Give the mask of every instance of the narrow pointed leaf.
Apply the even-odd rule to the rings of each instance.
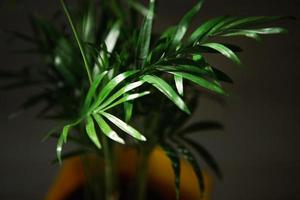
[[[103,108],[101,107],[95,110],[96,113],[99,112],[107,110],[116,106],[125,102],[134,100],[135,99],[142,97],[151,93],[148,91],[144,91],[146,92],[138,93],[130,94],[126,95],[120,99],[106,107]]]
[[[137,47],[137,67],[144,67],[145,61],[148,55],[150,44],[152,30],[152,26],[154,15],[154,10],[155,0],[150,0],[149,5],[149,12],[143,22],[140,33],[138,38]]]
[[[198,0],[197,4],[184,16],[177,26],[177,29],[174,37],[172,42],[172,46],[176,47],[180,42],[183,38],[188,29],[189,26],[192,20],[197,13],[198,13],[202,6],[203,2],[203,0]]]
[[[223,125],[218,122],[212,121],[200,121],[195,123],[194,123],[188,126],[182,130],[177,133],[180,134],[187,134],[194,133],[199,131],[214,130],[221,130],[225,127]]]
[[[222,44],[218,43],[205,43],[207,44],[203,44],[202,46],[211,48],[220,52],[220,53],[234,62],[239,65],[241,65],[241,61],[240,60],[234,52],[230,49]]]
[[[182,77],[178,75],[174,75],[174,79],[176,87],[177,90],[180,95],[183,96],[184,92],[183,83],[183,79]]]
[[[131,102],[124,102],[124,108],[125,118],[125,122],[128,123],[131,119],[133,112],[133,103]]]
[[[91,116],[88,116],[86,119],[86,130],[87,134],[91,140],[96,146],[97,147],[100,149],[101,147],[101,145],[96,132],[93,120]]]
[[[102,73],[97,76],[94,80],[88,91],[88,92],[83,105],[83,110],[86,111],[91,104],[93,97],[94,97],[98,87],[104,77],[108,72],[106,71]]]
[[[181,98],[173,89],[169,84],[162,79],[156,76],[152,75],[146,75],[142,77],[143,80],[151,84],[160,91],[167,97],[172,101],[173,101],[175,105],[176,105],[182,110],[188,114],[190,114],[190,112],[184,101]]]
[[[93,114],[93,116],[97,123],[99,127],[105,135],[114,141],[119,142],[117,143],[125,144],[125,141],[114,131],[110,128],[110,127],[105,121],[99,114]]]
[[[131,83],[125,86],[119,90],[110,97],[105,101],[104,101],[100,107],[101,108],[103,108],[109,105],[110,104],[118,98],[126,93],[139,87],[145,82],[143,81],[136,81],[138,82]]]
[[[195,76],[195,75],[183,72],[168,72],[175,75],[178,75],[185,79],[187,79],[195,83],[204,88],[220,94],[225,94],[224,90],[218,85],[203,78],[199,76]]]
[[[138,2],[134,0],[128,0],[127,3],[133,8],[145,17],[146,17],[152,12],[154,11],[151,11],[147,8],[143,6],[143,5]]]
[[[177,142],[175,142],[178,148],[178,152],[192,165],[193,169],[197,176],[200,192],[202,197],[205,190],[204,179],[202,172],[202,170],[200,166],[195,157],[189,149],[182,144],[181,145],[181,141]]]
[[[105,112],[101,113],[101,114],[114,124],[122,130],[130,135],[136,139],[142,141],[146,141],[146,138],[138,131],[132,127],[116,117],[108,113]]]
[[[214,18],[210,20],[209,20],[196,29],[191,35],[188,41],[189,44],[194,44],[198,42],[199,41],[203,40],[203,39],[207,34],[215,25],[219,23],[226,18],[225,16],[221,16],[221,17]]]
[[[176,151],[171,145],[165,143],[164,142],[161,146],[169,159],[170,159],[172,166],[174,174],[175,180],[175,184],[176,200],[178,200],[180,196],[180,170],[181,172],[180,163],[180,159]]]
[[[117,21],[112,27],[105,40],[105,44],[107,48],[107,52],[109,53],[113,53],[112,52],[116,44],[119,37],[120,31],[121,22],[119,21]]]
[[[221,179],[222,179],[223,176],[219,166],[217,162],[214,158],[204,147],[197,143],[193,140],[188,138],[184,138],[182,139],[193,148],[195,149],[199,156],[201,156],[203,159],[213,171],[218,178]]]
[[[116,87],[123,81],[127,78],[137,73],[139,71],[135,70],[131,70],[133,71],[127,71],[118,75],[108,82],[106,86],[102,89],[100,93],[97,97],[97,99],[94,105],[96,107],[98,107],[112,91],[115,87]]]
[[[62,148],[63,144],[67,142],[67,138],[69,130],[71,126],[72,125],[66,125],[66,127],[65,125],[61,134],[58,139],[56,148],[57,158],[60,164],[61,164],[62,160],[61,159]]]

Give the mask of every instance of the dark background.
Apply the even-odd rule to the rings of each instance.
[[[240,200],[300,200],[300,162],[299,153],[300,129],[299,120],[300,80],[299,51],[300,47],[299,38],[300,33],[299,20],[279,23],[289,29],[289,33],[285,35],[266,36],[261,44],[249,39],[233,39],[246,50],[240,56],[246,68],[242,69],[221,57],[211,57],[211,62],[231,75],[236,84],[227,88],[231,95],[226,100],[226,105],[222,105],[204,97],[197,116],[192,119],[211,119],[220,120],[226,127],[225,133],[211,132],[196,136],[198,140],[208,148],[217,159],[223,170],[225,177],[223,181],[216,181],[213,199]],[[51,122],[34,120],[34,114],[38,108],[13,120],[8,120],[7,116],[25,99],[27,95],[33,93],[32,89],[18,91],[0,92],[0,200],[13,200],[20,199],[27,200],[42,199],[58,169],[57,166],[50,165],[50,161],[55,157],[55,142],[40,143],[43,133],[51,127]],[[204,19],[229,13],[233,15],[292,15],[299,18],[300,0],[207,0],[195,24],[201,23]],[[30,32],[26,17],[28,12],[34,12],[48,16],[59,7],[58,1],[47,1],[29,0],[15,1],[16,5],[0,0],[0,27],[10,29],[22,31],[26,33]],[[156,30],[160,30],[167,25],[174,24],[197,1],[193,0],[159,0],[158,19],[156,23]],[[25,55],[17,55],[9,52],[13,48],[22,48],[26,44],[18,43],[13,44],[5,42],[5,36],[0,36],[0,65],[1,69],[13,68],[31,62],[32,58]]]

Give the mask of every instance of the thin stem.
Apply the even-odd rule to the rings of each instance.
[[[78,34],[74,25],[73,22],[72,18],[68,9],[64,2],[64,0],[60,0],[61,4],[66,15],[70,24],[72,30],[75,37],[76,41],[78,45],[83,59],[85,68],[87,73],[90,85],[92,84],[92,78],[88,63],[85,53],[84,49],[80,40]]]
[[[136,188],[137,186],[137,200],[145,200],[147,187],[147,178],[148,170],[149,158],[151,151],[147,149],[142,149],[139,157],[138,166],[137,183]]]
[[[102,139],[103,146],[103,150],[105,162],[105,200],[115,200],[116,198],[115,184],[115,180],[114,171],[115,173],[114,165],[114,161],[113,152],[109,144],[109,142],[107,138],[103,135],[102,134],[103,141]]]

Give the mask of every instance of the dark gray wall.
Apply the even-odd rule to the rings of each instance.
[[[300,171],[299,147],[298,143],[300,139],[299,122],[299,91],[300,81],[299,56],[299,21],[289,21],[281,23],[291,31],[288,35],[266,37],[261,44],[250,40],[233,39],[246,50],[240,55],[247,68],[242,69],[235,66],[229,61],[220,57],[210,57],[211,62],[234,77],[235,85],[226,87],[231,94],[226,101],[226,105],[219,104],[206,97],[203,98],[199,111],[193,120],[202,119],[214,119],[222,121],[226,128],[225,133],[212,132],[195,137],[210,150],[219,162],[225,174],[225,178],[222,182],[216,181],[213,199],[248,200],[293,200],[300,199],[299,189]],[[42,132],[51,127],[51,122],[39,121],[34,119],[33,111],[13,120],[7,120],[8,114],[15,109],[26,96],[32,92],[29,88],[25,91],[4,92],[0,91],[0,132],[1,136],[0,149],[0,199],[41,199],[46,191],[57,170],[57,166],[51,166],[50,161],[54,156],[54,142],[41,143]],[[207,0],[197,21],[199,23],[213,16],[230,13],[236,15],[292,15],[299,18],[300,2],[296,0],[254,0],[250,1],[242,0]],[[0,6],[0,27],[8,28],[28,32],[29,28],[25,14],[32,11],[45,15],[49,15],[53,9],[58,7],[58,1],[44,1],[24,0],[14,6],[7,4]],[[158,11],[159,20],[156,24],[156,29],[160,30],[166,25],[173,24],[194,4],[196,0],[160,0]],[[1,68],[9,68],[32,62],[28,57],[8,53],[12,45],[6,43],[1,35],[0,46]],[[24,45],[16,43],[19,47]]]

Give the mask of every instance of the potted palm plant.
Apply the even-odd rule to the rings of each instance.
[[[135,0],[104,0],[99,3],[92,0],[78,1],[78,6],[70,7],[60,0],[67,22],[62,24],[61,11],[56,16],[54,23],[39,16],[31,16],[30,20],[33,28],[33,35],[12,32],[13,35],[33,44],[34,48],[27,50],[41,57],[41,66],[25,68],[15,72],[1,72],[19,83],[33,85],[41,89],[38,93],[28,98],[20,108],[26,109],[40,102],[45,102],[45,106],[38,115],[42,118],[56,120],[59,125],[47,134],[43,140],[53,137],[57,139],[55,163],[63,164],[62,175],[50,192],[47,199],[57,200],[64,199],[78,188],[84,188],[80,194],[87,199],[150,199],[147,188],[158,186],[159,195],[151,194],[153,199],[195,199],[208,198],[210,184],[197,159],[198,154],[205,161],[218,178],[223,178],[217,163],[205,148],[187,136],[191,133],[205,129],[221,129],[222,125],[216,122],[202,121],[187,125],[188,121],[196,109],[200,94],[209,93],[213,95],[226,96],[227,92],[223,90],[223,82],[232,83],[231,78],[219,69],[207,62],[206,54],[221,54],[241,66],[241,62],[237,55],[242,49],[236,45],[214,41],[227,37],[243,36],[257,40],[261,39],[260,35],[286,33],[286,29],[264,25],[285,17],[280,16],[233,17],[229,15],[213,18],[201,24],[189,34],[189,26],[202,6],[203,0],[198,0],[195,5],[178,23],[161,33],[153,33],[152,26],[155,19],[155,0],[149,0],[149,5],[145,6]],[[74,143],[78,146],[74,151],[63,153],[64,143]],[[168,186],[163,184],[164,180],[170,187],[165,195],[159,188]],[[147,174],[155,178],[151,179]]]

